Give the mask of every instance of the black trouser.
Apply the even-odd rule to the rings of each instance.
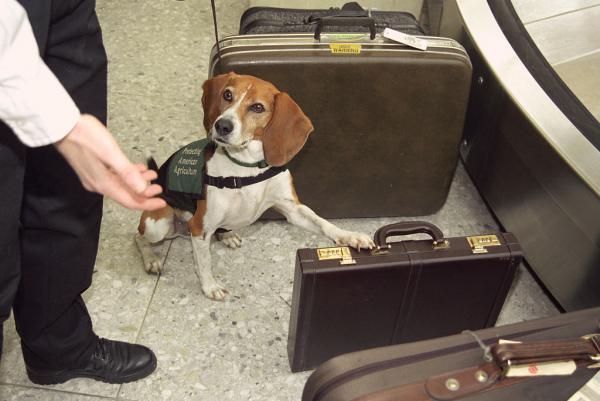
[[[90,318],[80,294],[90,286],[97,249],[102,210],[102,197],[85,190],[74,172],[52,145],[38,148],[25,148],[7,126],[0,123],[0,324],[8,317],[12,305],[26,365],[39,368],[62,368],[82,365],[89,359],[96,339]],[[82,112],[92,114],[106,123],[106,56],[102,42],[101,32],[95,12],[95,0],[20,0],[28,13],[43,59],[69,92]]]

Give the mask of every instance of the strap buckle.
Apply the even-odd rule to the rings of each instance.
[[[224,177],[222,180],[223,186],[232,189],[239,189],[243,187],[242,182],[240,177],[230,176],[228,177]]]
[[[590,359],[596,362],[598,362],[597,363],[590,365],[587,366],[588,369],[600,368],[600,335],[596,333],[594,334],[590,334],[582,336],[581,338],[589,342],[594,345],[595,348],[598,353],[595,355],[590,355]]]

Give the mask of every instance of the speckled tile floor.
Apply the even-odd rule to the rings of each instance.
[[[213,244],[215,276],[229,288],[231,294],[225,302],[212,302],[203,296],[192,268],[193,259],[189,239],[179,238],[160,245],[167,264],[161,277],[146,274],[133,241],[138,215],[107,201],[93,286],[84,294],[97,332],[104,337],[147,344],[157,353],[159,365],[156,372],[145,380],[120,386],[80,379],[58,386],[45,387],[33,386],[26,377],[13,321],[7,322],[5,329],[5,350],[0,368],[0,400],[123,400],[127,401],[180,400],[237,400],[298,401],[308,373],[292,374],[288,367],[286,345],[295,253],[296,248],[329,245],[327,239],[303,232],[282,222],[260,222],[240,231],[244,239],[243,248],[236,250],[227,249],[220,244]],[[109,126],[131,159],[142,161],[145,149],[152,150],[160,163],[182,144],[202,136],[201,85],[207,74],[208,55],[214,39],[209,1],[195,0],[158,0],[151,2],[140,0],[98,0],[97,9],[103,27],[109,60]],[[463,168],[459,165],[446,205],[436,215],[420,217],[439,225],[449,237],[494,231],[497,227]],[[498,322],[502,324],[558,313],[526,270],[522,266]],[[246,1],[217,0],[221,35],[234,34]],[[373,234],[381,225],[403,219],[383,219],[337,220],[340,226]]]

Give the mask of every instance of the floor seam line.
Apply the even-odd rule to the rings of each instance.
[[[589,56],[592,56],[600,52],[600,48],[584,53],[583,53],[579,55],[568,58],[564,60],[562,60],[553,64],[552,65],[553,68],[559,66],[561,66],[565,64],[585,58]]]
[[[116,399],[116,397],[110,396],[104,396],[96,394],[85,393],[74,391],[56,389],[52,388],[48,388],[33,386],[22,384],[16,383],[0,382],[0,386],[10,386],[33,390],[46,391],[57,393],[64,393],[72,395],[80,395],[88,397],[103,399]]]
[[[548,20],[553,18],[575,13],[586,10],[598,7],[600,7],[600,4],[594,4],[596,5],[592,5],[573,10],[560,12],[560,13],[545,17],[523,23],[525,26],[531,24],[533,24],[539,22]]]

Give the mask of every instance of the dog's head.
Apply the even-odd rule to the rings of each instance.
[[[256,140],[261,141],[265,159],[271,166],[280,166],[285,164],[295,156],[302,147],[313,130],[311,122],[289,95],[280,91],[270,83],[252,76],[227,73],[208,80],[203,84],[202,102],[204,110],[204,124],[208,137],[222,146],[241,148]]]

